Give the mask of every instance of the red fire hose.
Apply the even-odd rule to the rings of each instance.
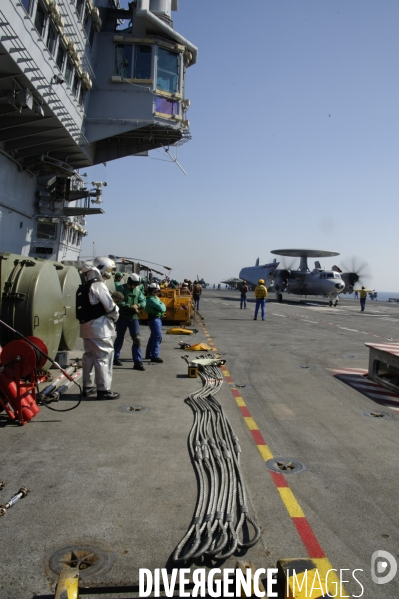
[[[65,412],[74,409],[81,403],[82,393],[80,385],[72,376],[47,354],[47,348],[44,342],[36,337],[26,337],[0,319],[2,325],[21,337],[21,339],[12,341],[5,345],[0,354],[0,407],[4,409],[12,420],[16,419],[22,425],[30,421],[40,410],[35,399],[40,396],[37,383],[37,370],[41,369],[47,360],[57,367],[69,381],[74,383],[79,387],[80,395],[78,403],[71,408],[60,410],[50,407],[44,400],[42,404],[52,411]]]

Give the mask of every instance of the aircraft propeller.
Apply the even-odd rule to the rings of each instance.
[[[352,256],[348,262],[342,264],[340,269],[341,273],[341,276],[345,283],[345,292],[351,293],[355,287],[363,284],[367,286],[366,283],[371,278],[370,267],[368,263],[358,256]]]
[[[295,260],[290,260],[288,261],[284,259],[279,263],[281,267],[277,269],[274,279],[274,286],[277,291],[283,291],[287,289],[288,284],[291,277],[291,272],[295,265]]]

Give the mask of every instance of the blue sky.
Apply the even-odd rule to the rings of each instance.
[[[130,157],[90,169],[90,180],[101,178],[109,183],[103,194],[106,216],[89,217],[82,255],[91,254],[94,241],[97,254],[125,255],[173,266],[172,275],[179,279],[200,276],[213,283],[238,274],[241,267],[254,264],[258,256],[263,264],[272,258],[270,250],[289,247],[326,249],[341,252],[336,259],[321,259],[323,266],[349,263],[354,255],[370,264],[370,286],[378,290],[399,291],[397,239],[398,235],[399,41],[397,33],[399,3],[395,0],[292,0],[203,1],[181,0],[179,11],[172,14],[176,30],[199,48],[198,63],[188,70],[187,83],[192,140],[179,149],[177,158],[189,175],[185,177],[176,165],[151,158],[164,158],[163,152],[151,152],[149,158]]]

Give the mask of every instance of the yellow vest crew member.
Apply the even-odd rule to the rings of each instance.
[[[266,312],[266,300],[268,293],[266,288],[264,284],[264,280],[259,278],[258,284],[255,288],[256,307],[255,308],[254,320],[258,320],[257,319],[259,308],[261,308],[261,312],[262,320],[263,322],[265,320]]]
[[[373,290],[369,290],[364,287],[366,286],[362,286],[360,290],[355,290],[354,289],[355,293],[359,293],[360,297],[360,302],[361,310],[359,311],[365,311],[365,306],[368,292],[375,291]]]

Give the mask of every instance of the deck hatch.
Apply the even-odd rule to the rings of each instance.
[[[306,466],[299,461],[295,459],[288,457],[276,457],[267,461],[266,464],[267,468],[272,471],[283,474],[292,474],[302,472],[307,470]]]

